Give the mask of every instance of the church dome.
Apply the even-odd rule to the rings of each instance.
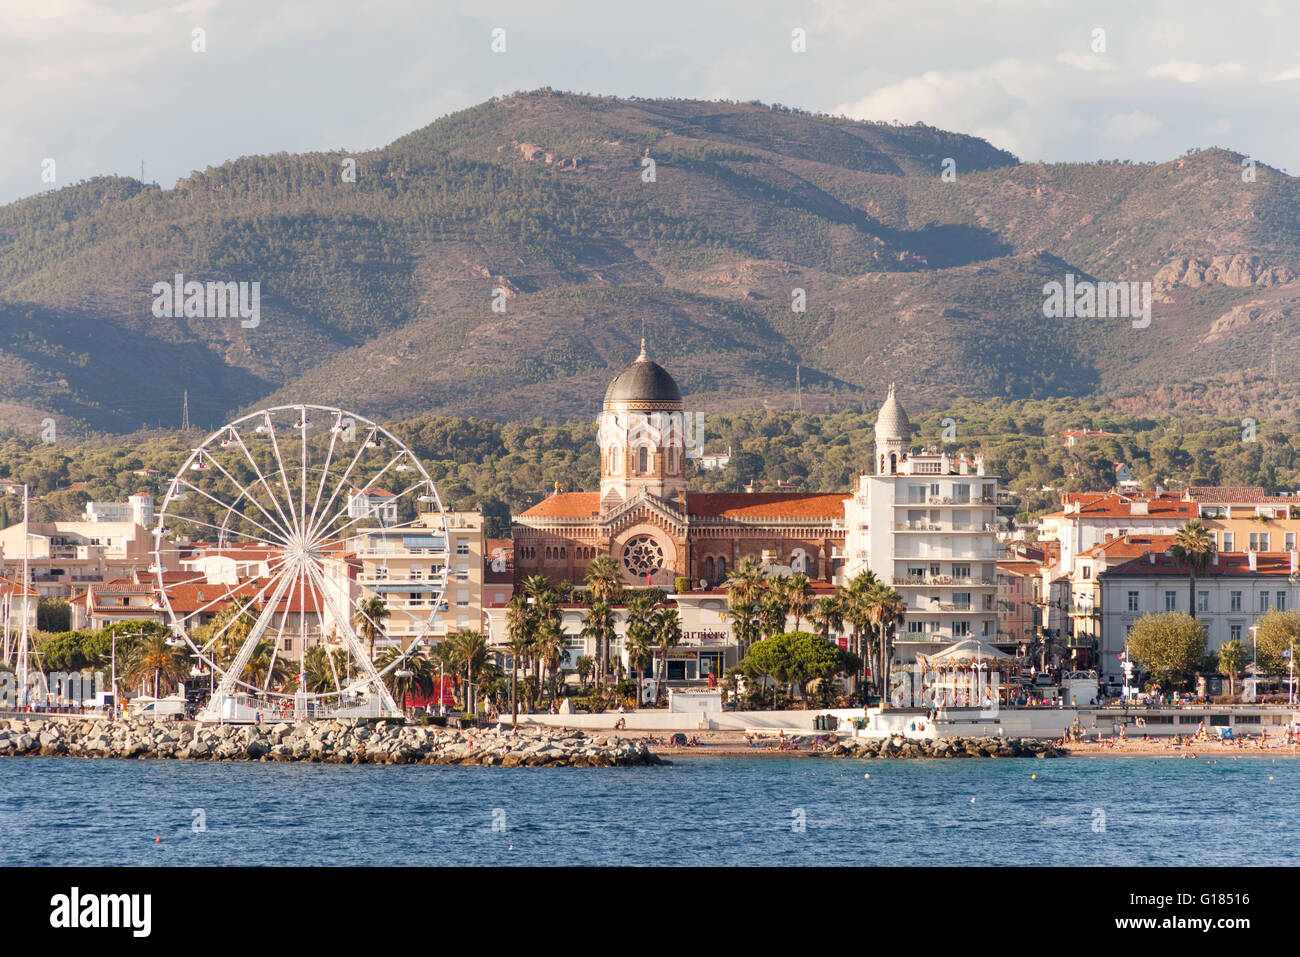
[[[911,435],[910,421],[905,411],[895,397],[895,391],[892,383],[887,398],[880,408],[875,426],[875,434],[878,439],[902,439],[910,441]]]
[[[613,380],[606,392],[604,402],[607,407],[612,404],[625,404],[638,407],[669,408],[680,408],[682,397],[679,387],[671,375],[662,367],[648,358],[643,338],[641,353],[633,363]]]

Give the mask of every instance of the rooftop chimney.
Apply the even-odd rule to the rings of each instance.
[[[1253,550],[1247,551],[1248,567],[1252,572],[1257,571],[1257,552]]]
[[[1290,565],[1289,574],[1294,575],[1300,572],[1300,552],[1293,548],[1289,551]]]

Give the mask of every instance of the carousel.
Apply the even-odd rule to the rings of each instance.
[[[967,637],[930,656],[917,655],[920,678],[921,706],[938,709],[953,708],[989,708],[1005,703],[1005,695],[1016,667],[1016,660],[978,637]]]

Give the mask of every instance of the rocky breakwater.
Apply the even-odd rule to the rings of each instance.
[[[911,739],[896,735],[888,738],[851,738],[836,742],[820,752],[825,756],[856,758],[1047,758],[1063,756],[1063,752],[1053,746],[1051,742],[1030,738],[1003,737]]]
[[[190,723],[70,718],[0,721],[0,756],[54,756],[235,761],[297,761],[344,764],[455,764],[459,765],[601,767],[667,764],[643,745],[572,731],[512,734],[493,730],[450,730],[431,727],[349,721],[320,721],[295,724],[213,726]]]

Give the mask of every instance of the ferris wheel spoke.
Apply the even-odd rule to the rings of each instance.
[[[276,430],[272,427],[269,433],[273,452],[277,465],[282,487],[284,491],[294,534],[301,535],[302,530],[294,504],[293,494],[290,489],[285,466],[282,456]],[[265,417],[268,425],[272,425],[269,414]]]
[[[262,487],[271,501],[280,517],[286,539],[290,537],[289,528],[293,525],[284,514],[277,496],[272,489],[270,483],[257,464],[238,431],[232,429],[232,435],[258,478],[258,482]],[[272,428],[271,434],[274,435],[273,427],[268,413],[264,413],[264,421],[267,426]]]
[[[349,505],[344,505],[331,520],[318,528],[313,539],[313,544],[319,544],[332,539],[341,537],[345,530],[361,521],[371,518],[378,518],[377,514],[383,506],[379,506],[369,510],[364,514],[355,516],[348,522],[336,529],[332,526],[342,518],[346,518]],[[381,520],[380,529],[390,531],[415,527],[414,522],[418,520],[419,512],[417,500],[416,518],[404,522],[399,522],[392,525],[383,525]],[[397,504],[410,493],[424,485],[426,481],[422,478],[393,497],[393,504]],[[357,495],[364,494],[372,487],[373,479],[364,489],[358,491]]]
[[[227,519],[233,514],[238,514],[243,519],[274,538],[279,538],[281,542],[285,540],[278,531],[268,528],[249,516],[234,511],[234,505],[223,502],[203,489],[186,480],[181,483],[198,493],[210,501],[226,509]],[[220,527],[213,525],[208,526],[224,534],[231,532],[242,535],[263,544],[272,544],[268,541],[257,539],[253,536],[228,527],[224,524]]]
[[[330,475],[330,470],[334,460],[334,453],[343,418],[341,410],[336,417],[335,425],[330,431],[330,441],[321,470],[320,481],[317,486],[315,497],[310,514],[304,521],[305,537],[309,542],[314,538],[313,528],[324,490]]]
[[[321,590],[322,597],[339,623],[346,643],[351,654],[358,666],[360,680],[349,687],[373,687],[376,694],[391,711],[396,711],[395,703],[384,685],[380,674],[369,657],[352,627],[351,622],[341,616],[328,591]],[[321,575],[312,562],[307,567],[318,588],[321,587]]]
[[[270,523],[275,526],[280,536],[287,540],[289,533],[266,509],[254,494],[242,483],[214,456],[209,456],[208,460],[220,470],[232,484],[236,486],[244,497],[258,508]],[[254,524],[258,524],[250,516],[242,516]],[[269,535],[274,533],[259,524]],[[270,495],[269,489],[266,494]]]
[[[268,666],[263,691],[269,691],[269,687],[274,671],[275,664],[278,659],[278,653],[283,637],[284,630],[292,605],[294,590],[292,581],[284,609],[281,614],[280,625],[273,643],[272,657]]]
[[[324,625],[325,617],[321,602],[319,589],[313,586],[307,589],[307,593],[310,597],[314,608],[322,640],[321,647],[328,662],[334,681],[336,692],[341,693],[342,689],[338,679],[337,669],[334,664],[332,650],[324,642]],[[304,647],[301,672],[305,678],[305,649]],[[324,581],[323,567],[316,565],[321,573],[321,580]],[[306,606],[303,601],[304,612]]]
[[[268,590],[280,577],[280,568],[272,572],[269,566],[267,582],[256,592],[251,595],[239,593],[240,585],[228,586],[224,594],[213,600],[206,602],[184,619],[197,621],[200,615],[218,606],[246,597],[250,600],[244,607],[255,607]],[[241,616],[233,616],[198,650],[205,654]],[[280,559],[277,564],[283,566],[288,559]],[[165,596],[165,600],[170,608],[170,601]]]
[[[219,692],[228,695],[238,686],[257,691],[256,686],[243,680],[243,674],[247,667],[257,643],[265,632],[276,606],[286,587],[286,576],[282,576],[270,599],[258,617],[231,665],[226,669]]]
[[[352,459],[347,468],[334,486],[330,498],[326,504],[325,511],[329,511],[341,490],[346,487],[349,477],[364,455],[366,449],[378,431],[378,426],[372,426],[367,436],[362,442],[356,454]],[[308,536],[309,540],[317,540],[314,524],[309,531]],[[323,476],[324,481],[328,476]]]

